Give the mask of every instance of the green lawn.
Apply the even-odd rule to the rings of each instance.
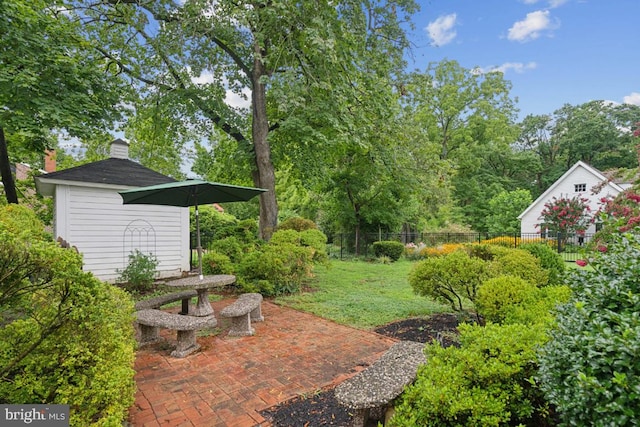
[[[408,281],[408,275],[413,265],[412,262],[401,260],[392,264],[372,263],[361,261],[332,261],[329,267],[316,267],[316,277],[308,282],[311,291],[275,299],[277,303],[312,313],[337,322],[359,328],[367,329],[386,324],[393,321],[410,317],[425,316],[438,312],[449,311],[449,307],[433,302],[427,298],[415,295]]]

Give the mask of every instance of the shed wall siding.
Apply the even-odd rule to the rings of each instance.
[[[55,233],[76,247],[83,254],[84,268],[103,280],[113,282],[119,275],[116,270],[121,270],[127,266],[129,254],[136,248],[144,253],[153,253],[158,259],[159,277],[179,276],[182,271],[189,271],[189,212],[187,208],[149,205],[123,205],[121,196],[115,190],[72,186],[58,186],[56,190],[57,215]]]
[[[544,208],[544,204],[555,198],[567,197],[571,198],[579,195],[588,199],[592,215],[600,208],[599,201],[602,197],[615,196],[618,194],[618,190],[607,184],[602,188],[598,194],[592,194],[592,189],[601,184],[600,180],[590,172],[582,167],[578,167],[568,176],[563,180],[556,183],[552,192],[543,200],[538,200],[536,204],[521,218],[521,233],[524,235],[541,232],[535,225],[540,223],[539,217]],[[575,192],[575,184],[586,184],[586,192]],[[595,225],[592,224],[586,231],[587,234],[595,233]]]

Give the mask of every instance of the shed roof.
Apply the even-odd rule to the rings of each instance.
[[[63,170],[42,175],[36,177],[36,186],[38,190],[42,195],[49,196],[53,195],[53,189],[56,184],[71,182],[132,187],[140,187],[177,181],[172,178],[145,167],[129,159],[113,158],[103,160]]]

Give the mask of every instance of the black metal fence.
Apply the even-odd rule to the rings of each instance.
[[[584,257],[587,243],[593,238],[593,234],[572,235],[564,236],[560,234],[542,236],[538,233],[519,233],[515,234],[495,233],[484,233],[475,232],[471,233],[360,233],[357,249],[355,234],[337,234],[328,236],[327,252],[330,257],[336,259],[347,259],[355,257],[374,257],[373,244],[378,241],[399,241],[406,245],[413,244],[417,246],[421,244],[428,247],[436,247],[447,244],[486,243],[497,243],[503,246],[516,248],[525,243],[537,243],[544,242],[561,254],[564,260],[573,262]],[[192,268],[197,266],[197,255],[195,237],[192,232],[191,245],[191,264]],[[201,236],[202,247],[207,249],[214,236]]]
[[[406,245],[413,244],[417,246],[421,244],[428,247],[436,247],[447,244],[488,243],[496,243],[503,246],[516,248],[525,243],[537,243],[544,242],[561,254],[566,261],[575,261],[583,257],[586,249],[586,244],[593,238],[593,234],[581,234],[565,235],[559,234],[542,236],[538,233],[519,233],[515,234],[495,233],[476,233],[361,233],[356,246],[355,234],[337,234],[329,236],[328,253],[330,257],[340,259],[351,258],[355,256],[368,257],[374,257],[373,243],[380,241],[399,241]]]

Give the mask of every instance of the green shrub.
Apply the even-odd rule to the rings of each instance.
[[[538,258],[542,267],[548,271],[548,285],[558,285],[562,283],[562,278],[565,271],[565,262],[559,254],[547,244],[541,243],[529,243],[520,245],[520,249],[525,250]]]
[[[494,251],[494,257],[491,263],[491,268],[492,276],[496,277],[504,275],[510,275],[519,277],[537,286],[545,286],[548,282],[548,272],[542,268],[539,260],[533,255],[525,250],[517,249],[511,249],[496,247],[499,250]]]
[[[213,242],[226,239],[230,237],[234,237],[240,241],[243,246],[255,244],[258,240],[257,234],[258,228],[257,222],[251,219],[239,221],[236,217],[227,213],[222,213],[210,206],[199,206],[199,218],[201,235],[203,242]],[[194,235],[196,228],[195,216],[192,212],[190,227],[191,234]]]
[[[297,245],[301,246],[301,237],[299,232],[293,229],[286,229],[282,230],[279,230],[273,233],[271,238],[269,242],[275,245],[285,243]]]
[[[236,236],[231,236],[221,239],[217,239],[211,242],[208,249],[211,251],[226,255],[232,263],[237,263],[241,261],[246,252],[249,252],[252,247],[243,242]]]
[[[543,426],[550,425],[547,418],[547,405],[538,387],[530,379],[537,370],[535,348],[544,342],[545,336],[543,328],[515,324],[505,326],[490,324],[485,327],[465,324],[459,326],[461,347],[442,348],[439,344],[428,345],[425,350],[429,362],[418,369],[416,382],[407,388],[401,397],[389,425],[399,427],[432,426],[461,426]]]
[[[19,236],[31,240],[47,240],[50,236],[45,231],[43,225],[29,208],[25,206],[16,204],[9,204],[4,206],[0,206],[0,211],[2,215],[0,218],[4,228],[15,236]]]
[[[144,291],[151,287],[157,274],[156,270],[158,265],[158,259],[152,254],[145,254],[137,249],[129,255],[129,263],[124,270],[116,270],[120,275],[118,279],[118,283],[124,283],[127,289],[135,291]]]
[[[519,247],[522,239],[518,236],[506,236],[498,236],[488,239],[482,240],[480,244],[487,244],[491,246],[498,246],[506,248],[515,248]]]
[[[640,410],[640,315],[640,236],[630,235],[613,236],[606,252],[599,254],[592,264],[593,269],[576,270],[569,276],[567,282],[573,292],[569,301],[558,308],[555,327],[550,334],[551,339],[540,352],[540,379],[547,398],[556,405],[565,426],[617,426],[638,425]]]
[[[135,388],[133,367],[135,343],[133,326],[133,302],[126,292],[96,279],[92,274],[83,272],[81,255],[72,250],[60,248],[54,241],[42,239],[39,229],[26,241],[27,231],[23,230],[19,235],[12,231],[16,218],[7,210],[0,208],[0,308],[0,402],[5,403],[69,404],[70,408],[70,426],[120,426],[134,400]]]
[[[322,263],[328,260],[326,249],[326,245],[327,239],[326,235],[319,230],[315,229],[309,229],[299,232],[292,229],[285,229],[283,230],[278,230],[273,234],[269,243],[275,245],[286,243],[309,248],[312,254],[312,260],[317,263]]]
[[[325,262],[329,259],[326,252],[326,235],[317,229],[308,229],[300,232],[293,229],[284,229],[274,232],[269,242],[250,252],[244,256],[238,267],[238,281],[243,290],[247,292],[259,292],[267,296],[279,295],[298,292],[302,285],[303,280],[311,276],[313,271],[314,263]]]
[[[258,251],[251,252],[244,258],[239,267],[239,284],[245,292],[259,292],[266,296],[271,296],[297,292],[301,289],[303,279],[310,277],[313,266],[311,250],[306,247],[297,246],[290,243],[282,243],[274,244],[270,242]]]
[[[373,248],[375,256],[379,258],[384,256],[388,257],[393,261],[397,261],[402,255],[404,251],[404,246],[401,242],[395,241],[378,241],[373,243]]]
[[[457,251],[445,256],[426,259],[415,264],[409,276],[409,282],[416,294],[432,298],[437,301],[450,305],[454,311],[463,311],[464,300],[475,301],[477,289],[488,276],[488,264],[480,259],[471,257],[464,251]]]
[[[255,245],[259,243],[258,234],[258,226],[257,221],[250,219],[238,221],[229,235],[233,235],[239,238],[241,242],[246,244]]]
[[[466,244],[464,247],[470,256],[479,258],[486,261],[490,261],[493,260],[496,250],[494,245],[479,243],[474,243],[472,244]]]
[[[35,214],[37,219],[43,224],[51,227],[53,219],[53,198],[49,197],[45,197],[36,192],[35,182],[34,177],[40,174],[36,169],[31,169],[28,173],[25,179],[15,179],[15,187],[18,198],[18,204],[13,206],[19,206],[26,207]],[[6,197],[0,197],[0,206],[4,206],[11,205],[6,201]]]
[[[564,285],[548,286],[537,289],[532,299],[525,304],[514,306],[508,312],[503,322],[505,324],[517,323],[526,324],[545,324],[547,327],[553,323],[554,317],[554,309],[559,305],[565,303],[569,300],[571,293],[570,287]]]
[[[213,251],[209,251],[203,255],[202,260],[203,275],[230,274],[234,274],[234,266],[230,259],[227,255]]]
[[[302,246],[311,248],[313,252],[312,259],[316,263],[325,263],[328,261],[327,246],[327,236],[319,230],[315,229],[308,229],[300,232],[300,241]]]
[[[483,316],[486,321],[497,323],[503,323],[505,319],[513,315],[514,311],[518,309],[533,303],[535,295],[538,289],[537,287],[521,278],[513,276],[501,276],[489,279],[482,283],[477,292],[475,304],[479,314]]]
[[[294,230],[300,232],[313,229],[317,229],[317,225],[311,220],[300,217],[291,217],[278,224],[277,230]]]
[[[198,206],[198,223],[199,221],[201,235],[205,241],[211,240],[212,238],[221,239],[233,234],[233,230],[239,221],[233,216],[216,210],[213,206],[207,205]],[[192,206],[190,216],[190,229],[192,236],[196,231],[196,217],[194,213],[195,209]]]

